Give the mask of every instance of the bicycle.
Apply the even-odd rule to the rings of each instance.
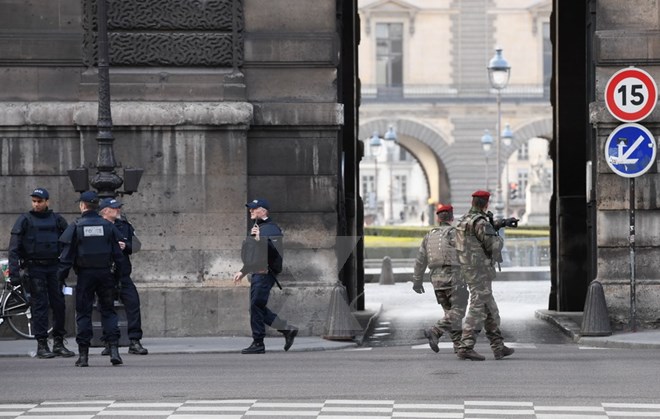
[[[10,328],[18,335],[24,338],[31,339],[35,338],[32,328],[32,315],[29,295],[24,288],[22,284],[12,284],[7,273],[6,264],[7,260],[1,260],[2,267],[1,278],[3,282],[0,294],[0,326],[6,319]],[[52,326],[48,332],[52,331]]]

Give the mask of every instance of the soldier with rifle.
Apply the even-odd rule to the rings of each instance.
[[[498,230],[505,226],[516,227],[518,220],[514,218],[505,219],[494,221],[487,211],[490,195],[489,191],[477,190],[472,195],[471,210],[460,218],[456,227],[456,247],[464,281],[468,285],[470,296],[470,302],[468,312],[463,325],[463,332],[457,353],[458,359],[482,361],[486,358],[474,350],[477,333],[483,328],[488,339],[496,361],[513,354],[514,350],[504,345],[503,337],[500,328],[500,322],[499,311],[492,293],[492,281],[496,276],[494,264],[502,262],[503,238],[498,235]]]

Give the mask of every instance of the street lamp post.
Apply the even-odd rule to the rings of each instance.
[[[393,177],[392,168],[394,160],[392,157],[388,162],[389,166],[389,217],[388,224],[394,224],[393,203]],[[397,136],[393,126],[389,126],[387,131],[384,136],[387,146],[391,149],[397,141]],[[388,156],[392,156],[392,152],[388,152]]]
[[[505,185],[507,185],[507,191],[505,201],[505,216],[509,216],[509,203],[510,199],[509,182],[509,156],[507,152],[507,157],[505,165]],[[512,142],[513,138],[513,133],[511,129],[509,124],[507,123],[501,133],[501,137],[504,145],[508,150]]]
[[[97,131],[96,139],[98,146],[96,167],[97,171],[89,182],[88,169],[84,167],[68,170],[68,175],[76,191],[81,192],[87,190],[89,183],[98,191],[98,195],[102,198],[107,197],[115,197],[117,193],[124,194],[131,194],[137,190],[143,171],[139,168],[124,168],[124,179],[118,176],[115,169],[119,167],[116,162],[113,148],[114,138],[112,131],[109,66],[109,55],[107,21],[107,0],[97,0],[97,34],[98,54],[97,59],[98,81],[98,108]],[[116,190],[124,184],[124,191],[119,192]]]
[[[495,207],[496,213],[496,217],[500,219],[503,218],[503,213],[504,205],[502,199],[502,188],[500,176],[501,156],[501,144],[502,140],[501,129],[501,90],[507,86],[509,81],[511,68],[507,60],[502,57],[502,48],[496,48],[495,55],[490,61],[487,68],[490,82],[492,88],[496,89],[497,93],[497,141],[496,148],[497,170],[497,183],[496,192],[497,198]]]
[[[481,138],[482,147],[484,152],[486,164],[485,167],[485,184],[486,190],[489,190],[489,159],[490,152],[492,147],[493,139],[488,130],[484,130],[484,134]]]
[[[376,210],[376,220],[378,217],[378,211],[379,207],[378,202],[378,157],[382,148],[382,143],[377,132],[374,132],[371,138],[369,143],[370,147],[370,154],[374,160],[375,169],[374,184],[374,198]]]

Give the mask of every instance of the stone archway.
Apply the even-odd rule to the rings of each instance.
[[[377,118],[361,124],[359,131],[359,138],[368,138],[376,131],[382,137],[390,125],[396,129],[398,144],[409,152],[417,159],[426,177],[429,199],[433,202],[451,202],[451,192],[448,171],[442,159],[450,155],[450,147],[440,133],[424,124],[416,121],[401,119],[393,119]]]

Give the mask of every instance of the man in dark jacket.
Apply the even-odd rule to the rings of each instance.
[[[22,285],[31,292],[32,324],[37,342],[37,358],[52,358],[56,356],[71,357],[76,355],[64,346],[65,326],[65,301],[62,282],[58,281],[56,275],[59,255],[61,250],[58,239],[67,227],[67,222],[62,216],[49,209],[49,192],[43,188],[35,188],[30,195],[32,199],[32,210],[19,216],[12,229],[8,253],[10,278],[14,284],[20,281],[20,268],[27,270],[26,282]],[[53,312],[53,351],[51,352],[48,346],[49,307]]]
[[[121,210],[123,203],[114,198],[106,198],[100,201],[99,208],[99,214],[105,219],[113,223],[124,238],[119,243],[125,259],[121,270],[119,297],[124,306],[127,319],[127,331],[130,343],[128,350],[129,354],[148,355],[148,350],[141,345],[141,341],[143,334],[141,327],[141,323],[140,300],[138,292],[131,278],[132,267],[130,256],[133,252],[134,234],[135,232],[133,227],[121,214]],[[106,340],[106,347],[101,355],[110,355],[110,348]]]
[[[253,342],[249,347],[242,350],[242,354],[265,354],[264,338],[266,334],[265,325],[275,328],[284,335],[285,339],[284,351],[288,351],[292,345],[298,332],[296,327],[288,325],[286,321],[280,318],[267,307],[270,291],[277,282],[276,276],[282,271],[282,240],[283,234],[281,230],[269,216],[269,203],[263,199],[256,199],[246,204],[249,211],[253,226],[250,231],[250,236],[245,240],[253,240],[267,247],[267,256],[260,266],[256,264],[246,265],[246,260],[240,271],[234,275],[234,282],[238,283],[250,272],[250,316]]]
[[[66,229],[60,238],[63,248],[56,277],[63,282],[72,267],[77,274],[76,301],[77,342],[80,356],[74,365],[87,368],[89,348],[93,336],[92,319],[92,312],[95,294],[101,310],[103,334],[109,343],[111,362],[115,366],[123,363],[118,351],[118,342],[120,335],[117,315],[114,308],[114,295],[115,285],[122,268],[123,257],[119,243],[123,238],[114,225],[97,214],[99,199],[95,192],[89,191],[81,193],[79,207],[82,215]]]

